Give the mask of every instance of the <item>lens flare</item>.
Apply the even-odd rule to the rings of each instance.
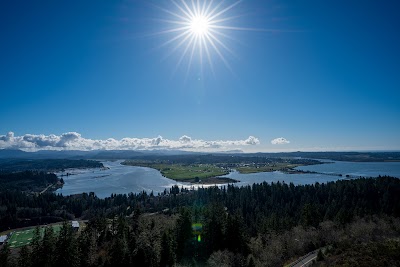
[[[289,32],[283,30],[243,27],[239,24],[244,22],[238,19],[244,15],[239,12],[239,5],[245,0],[171,0],[166,6],[155,6],[163,11],[166,17],[159,20],[166,29],[155,34],[167,35],[167,40],[158,47],[160,48],[166,46],[170,48],[166,58],[174,54],[178,54],[178,62],[176,65],[175,72],[183,62],[188,61],[187,73],[197,58],[202,72],[204,62],[207,62],[214,74],[214,65],[218,60],[223,62],[226,67],[233,73],[233,71],[228,61],[228,56],[237,57],[229,46],[235,41],[238,41],[234,33],[240,31],[255,32],[253,31],[277,33],[278,32]]]

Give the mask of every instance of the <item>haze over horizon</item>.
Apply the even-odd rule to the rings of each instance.
[[[47,150],[132,150],[171,149],[194,151],[215,151],[240,150],[247,152],[400,150],[400,64],[399,3],[395,1],[378,2],[338,1],[233,1],[199,1],[197,6],[184,5],[185,1],[125,1],[96,2],[80,1],[0,2],[0,33],[2,37],[0,44],[0,82],[1,94],[0,117],[0,149],[21,149],[26,151]]]

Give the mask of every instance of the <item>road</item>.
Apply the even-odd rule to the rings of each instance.
[[[290,263],[292,264],[287,265],[287,267],[304,267],[309,266],[312,264],[313,260],[317,258],[318,250],[320,249],[316,250],[315,250],[305,255],[294,262]]]
[[[51,184],[48,186],[43,190],[38,194],[43,194],[45,192],[52,186],[54,185],[52,184]]]

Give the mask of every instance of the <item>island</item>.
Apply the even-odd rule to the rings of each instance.
[[[300,166],[319,164],[323,163],[318,160],[286,158],[275,158],[247,156],[217,155],[187,155],[183,156],[171,156],[145,157],[127,160],[121,163],[124,165],[147,167],[155,169],[159,171],[165,177],[178,181],[202,184],[222,184],[240,182],[224,176],[235,170],[243,174],[262,172],[267,172],[280,171],[290,173],[303,173],[293,168]]]

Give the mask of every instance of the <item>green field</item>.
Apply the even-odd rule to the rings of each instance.
[[[160,171],[165,177],[170,178],[176,180],[184,180],[193,179],[197,177],[200,179],[211,177],[215,177],[227,174],[227,171],[221,168],[211,165],[207,164],[185,165],[174,164],[170,165],[158,166]]]
[[[30,244],[31,240],[32,240],[35,228],[31,228],[33,229],[28,229],[24,230],[16,231],[12,234],[10,239],[8,240],[8,244],[10,244],[10,248],[16,248],[24,246]],[[61,225],[52,225],[53,229],[55,233],[57,233],[61,230]],[[45,226],[40,228],[41,233],[42,237],[44,234]]]
[[[163,176],[175,180],[179,181],[188,180],[194,180],[197,176],[200,180],[207,178],[221,176],[229,173],[227,170],[216,166],[211,164],[192,164],[188,165],[182,164],[174,164],[152,163],[147,163],[130,161],[126,161],[125,164],[128,165],[147,167],[153,168],[159,170]]]

